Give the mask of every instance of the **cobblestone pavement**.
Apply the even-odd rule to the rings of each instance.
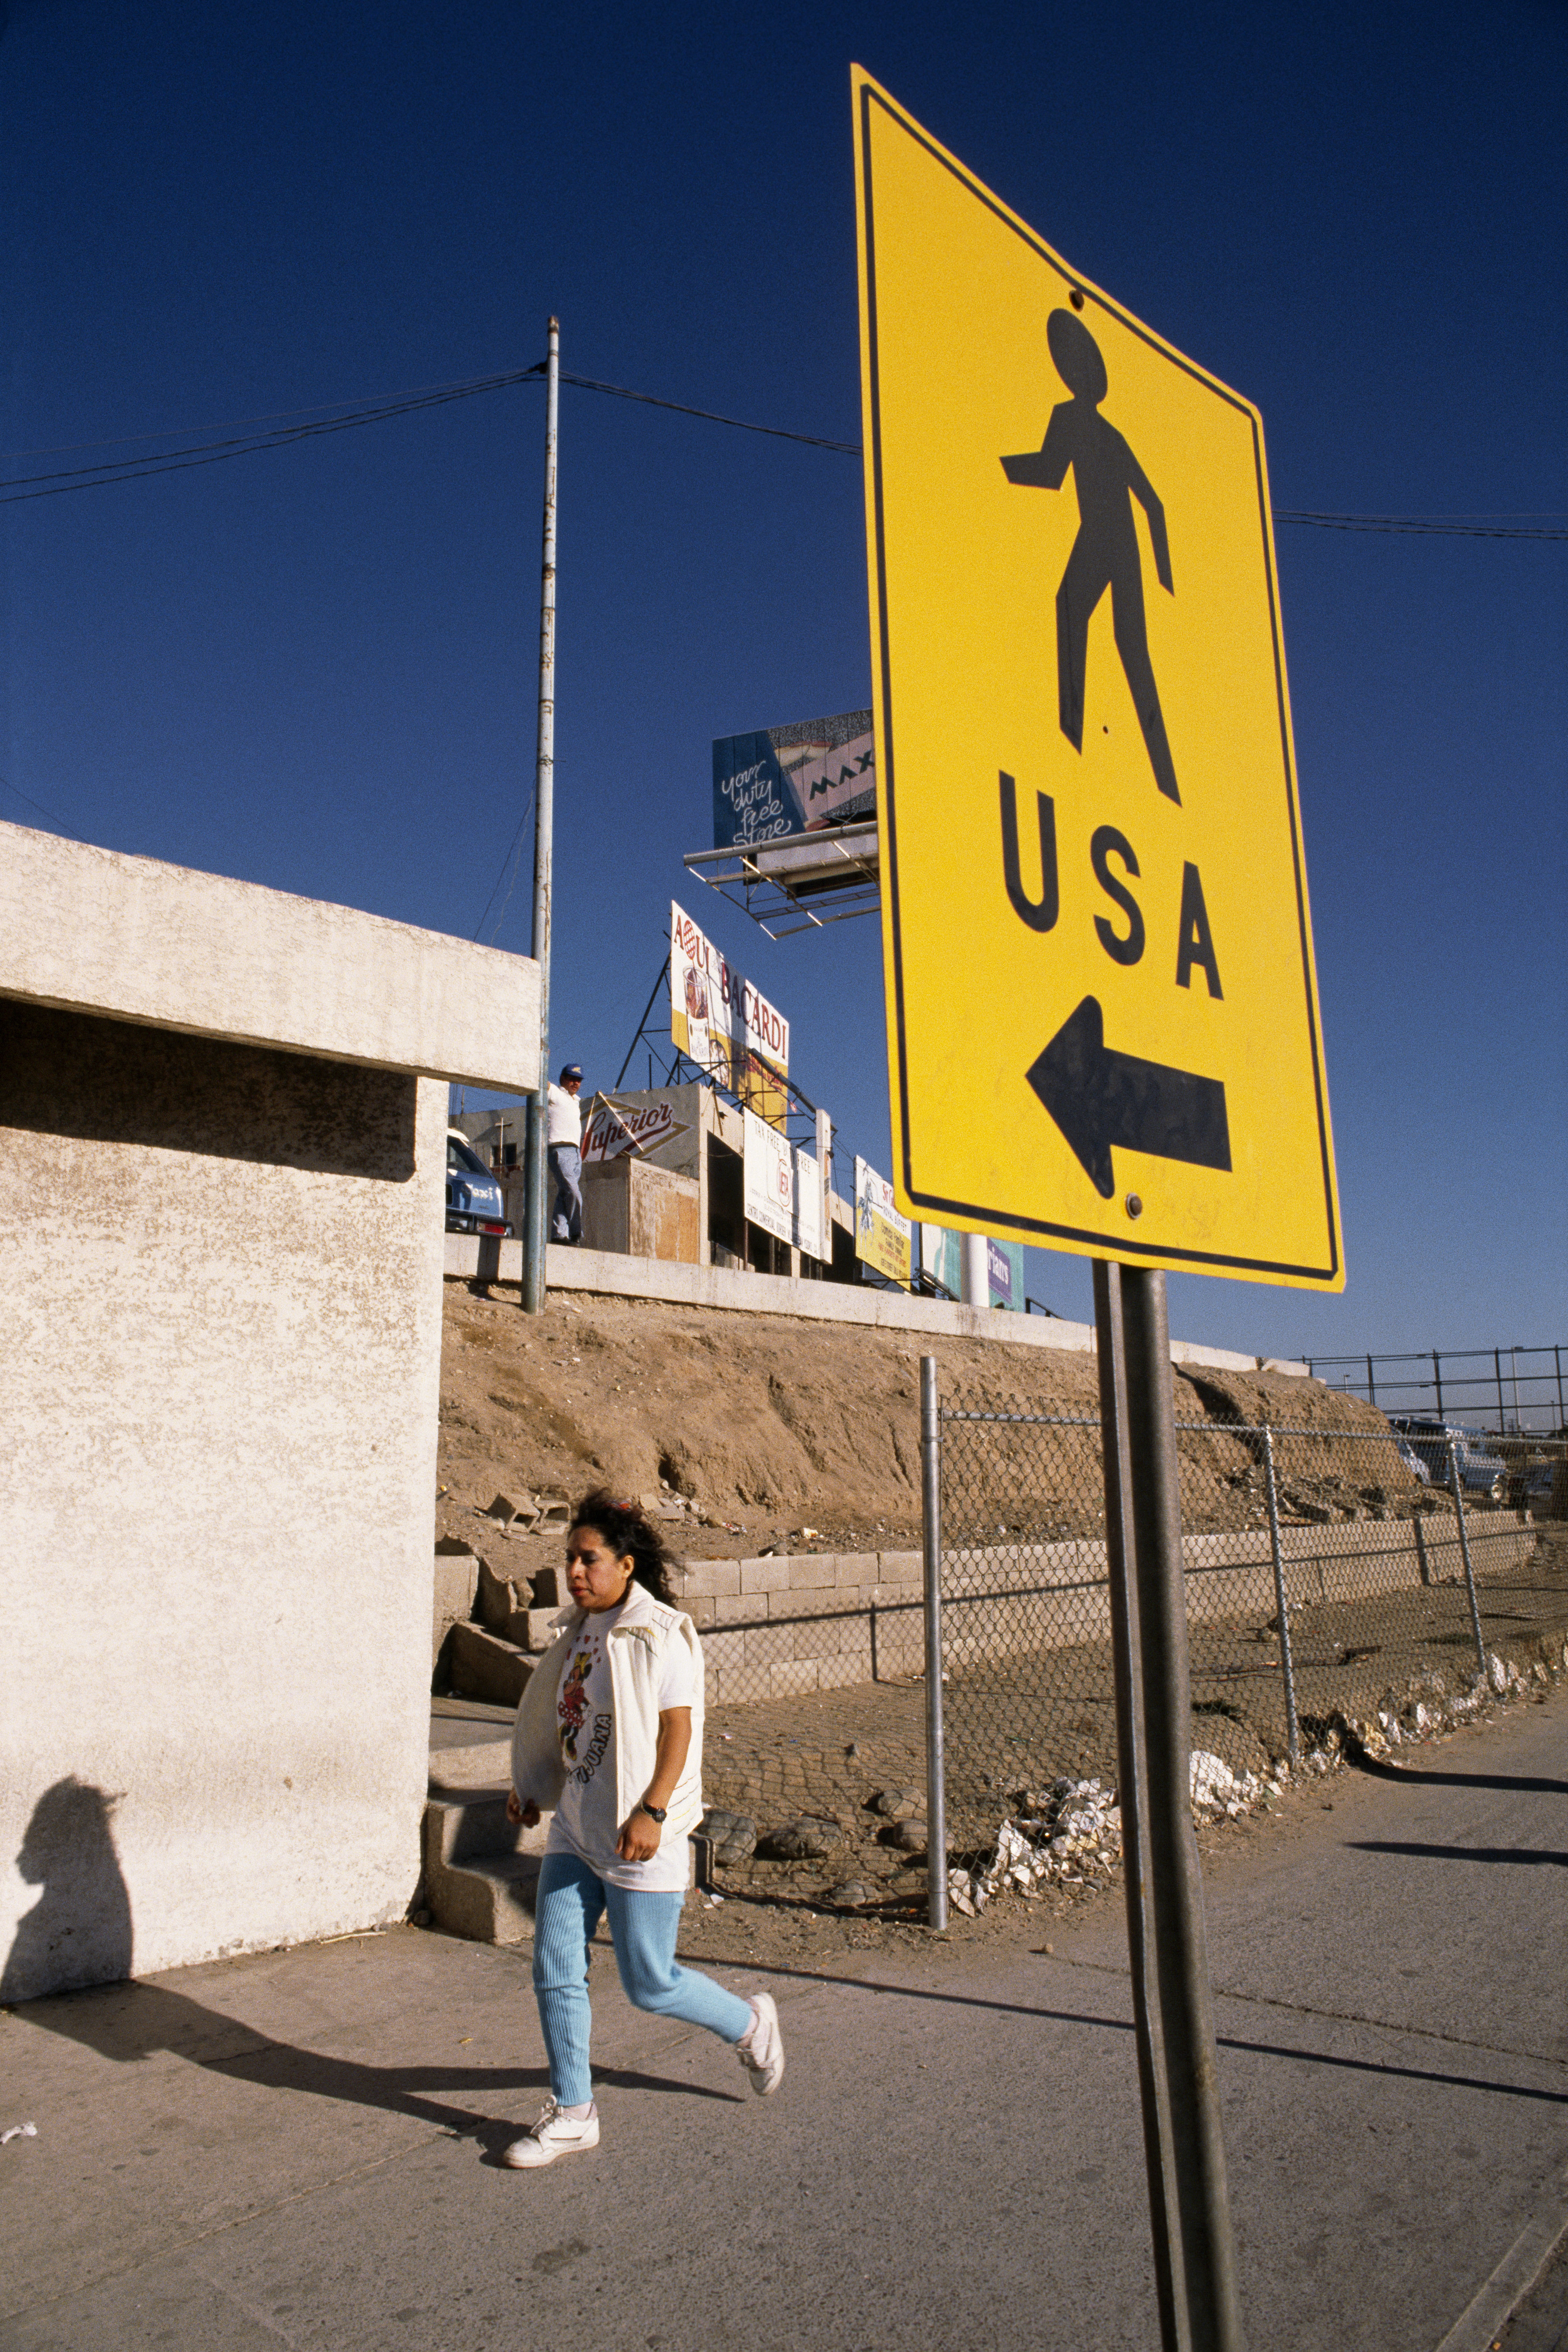
[[[753,1821],[760,1837],[796,1819],[819,1822],[832,1839],[826,1854],[790,1861],[759,1859],[719,1868],[715,1882],[722,1889],[804,1903],[833,1884],[858,1880],[874,1897],[924,1900],[925,1873],[910,1870],[910,1858],[876,1843],[889,1824],[868,1809],[868,1799],[892,1786],[923,1790],[925,1774],[922,1684],[861,1685],[709,1712],[704,1744],[704,1787],[710,1809],[736,1813]]]

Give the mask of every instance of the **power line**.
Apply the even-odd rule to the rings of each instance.
[[[79,454],[87,450],[120,446],[137,441],[178,439],[184,436],[237,433],[246,428],[289,424],[297,419],[320,416],[336,409],[379,410],[389,404],[420,400],[430,395],[463,393],[538,373],[541,362],[535,368],[478,378],[448,381],[387,394],[352,396],[316,404],[292,411],[266,413],[247,418],[187,428],[168,428],[19,452],[0,453],[0,464],[58,454]]]
[[[1501,517],[1487,520],[1439,516],[1375,516],[1274,509],[1275,523],[1292,523],[1334,530],[1413,535],[1432,535],[1559,541],[1568,539],[1568,529],[1521,528]]]
[[[861,444],[818,436],[711,412],[647,394],[562,372],[560,382],[723,425],[858,457],[863,454]]]
[[[523,835],[532,805],[533,789],[531,785],[520,822],[473,935],[474,941],[478,942],[509,866],[512,866],[512,877],[487,944],[493,944],[506,913],[521,866],[521,853]]]
[[[531,368],[477,379],[425,393],[399,395],[345,415],[332,416],[317,414],[315,421],[259,433],[237,435],[226,441],[210,442],[79,468],[61,469],[35,476],[0,478],[0,503],[16,502],[108,486],[295,445],[319,436],[348,430],[441,405],[528,381],[538,370]]]
[[[69,837],[86,845],[83,837],[64,821],[7,779],[0,775],[0,786],[26,803],[45,818],[47,823],[57,827]]]
[[[344,401],[195,431],[230,437],[83,467],[0,479],[0,504],[65,494],[297,445],[309,438],[371,425],[542,378],[543,362],[529,367],[418,389],[357,406]],[[1372,533],[1563,541],[1568,538],[1561,510],[1483,514],[1378,515],[1276,509],[1275,523]],[[563,372],[563,383],[727,426],[858,458],[863,445],[731,416],[641,391]],[[79,450],[164,437],[149,434],[20,455],[75,454]],[[346,415],[328,415],[331,409],[349,409]]]

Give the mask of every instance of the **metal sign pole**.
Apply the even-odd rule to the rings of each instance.
[[[544,1306],[547,1218],[547,1162],[553,801],[553,741],[556,575],[557,442],[559,370],[559,326],[552,317],[548,329],[546,456],[543,508],[535,807],[536,811],[531,953],[540,969],[540,1067],[538,1091],[529,1099],[521,1292],[522,1309],[537,1315]]]
[[[1289,1762],[1294,1770],[1300,1764],[1300,1735],[1289,1611],[1278,1503],[1278,1489],[1271,1429],[1266,1425],[1263,1433],[1266,1476],[1266,1496],[1276,1597],[1282,1676],[1286,1709]],[[1420,1536],[1419,1517],[1415,1522],[1418,1546]]]
[[[1159,1999],[1149,1920],[1146,1779],[1137,1594],[1134,1581],[1125,1349],[1119,1264],[1096,1259],[1093,1269],[1105,1499],[1109,1598],[1112,1642],[1118,1740],[1118,1785],[1130,1958],[1161,2336],[1165,2352],[1191,2352],[1178,2241],[1174,2237],[1177,2195]]]
[[[1173,2264],[1192,2352],[1240,2352],[1243,2345],[1226,2185],[1200,1869],[1192,1819],[1190,1784],[1191,1693],[1171,1362],[1163,1271],[1121,1266],[1120,1278],[1126,1380],[1126,1473],[1130,1494],[1147,1800],[1147,1884],[1173,2168],[1180,2267]]]
[[[936,1932],[945,1931],[948,1922],[948,1906],[941,1579],[941,1431],[936,1359],[927,1356],[921,1359],[921,1432],[927,1756],[929,1925]]]

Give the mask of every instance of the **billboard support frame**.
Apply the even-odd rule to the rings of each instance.
[[[838,921],[880,913],[880,853],[878,825],[875,821],[778,837],[765,842],[688,853],[682,860],[687,869],[753,921],[770,939],[778,940]],[[810,900],[833,900],[832,912],[818,912]],[[833,866],[832,852],[842,864],[842,880],[825,869]],[[798,861],[809,857],[813,863],[803,870]]]

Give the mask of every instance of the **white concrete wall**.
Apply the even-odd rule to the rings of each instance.
[[[338,906],[0,824],[0,994],[171,1028],[515,1091],[538,1086],[539,975],[532,961]]]
[[[1096,1344],[1092,1325],[923,1297],[867,1285],[795,1279],[717,1266],[694,1266],[553,1244],[547,1250],[547,1286],[552,1290],[620,1297],[745,1312],[995,1340],[1013,1345],[1086,1352]],[[446,1238],[445,1267],[447,1278],[521,1283],[521,1243],[454,1234]],[[1306,1378],[1306,1364],[1172,1341],[1171,1357],[1175,1364],[1252,1372],[1260,1370]]]
[[[375,1924],[402,1913],[416,1885],[426,1773],[447,1079],[511,1089],[538,1083],[538,971],[531,962],[380,919],[0,824],[0,1608],[6,1697],[0,1727],[0,1999]]]
[[[426,1782],[447,1097],[445,1084],[0,1002],[0,1415],[8,1457],[0,1504],[0,1596],[7,1696],[0,1734],[0,1990],[9,1999],[400,1916],[415,1888]]]

